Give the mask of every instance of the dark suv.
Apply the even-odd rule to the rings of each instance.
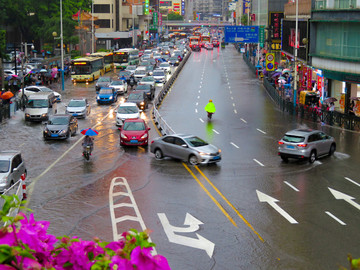
[[[50,139],[67,139],[71,136],[75,135],[78,129],[78,122],[76,118],[72,115],[64,114],[57,114],[52,116],[51,116],[47,122],[43,132],[43,136],[45,140]]]

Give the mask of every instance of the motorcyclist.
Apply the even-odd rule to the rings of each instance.
[[[212,114],[214,114],[216,111],[216,109],[214,104],[212,100],[213,99],[210,99],[208,104],[205,107],[205,111],[206,111],[208,115],[208,119],[209,117],[211,120]]]
[[[91,155],[93,148],[94,141],[93,143],[93,138],[87,135],[86,135],[82,144],[82,145],[84,149],[85,150],[87,146],[90,146],[90,155]]]
[[[135,75],[131,74],[129,80],[129,84],[131,87],[132,89],[133,87],[134,86],[136,85],[136,81],[134,76]]]
[[[125,82],[126,82],[126,78],[123,74],[120,79],[124,81]]]

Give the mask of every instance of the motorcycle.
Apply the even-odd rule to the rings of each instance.
[[[85,146],[84,145],[83,151],[83,155],[86,160],[89,160],[91,153],[91,146],[89,145]]]
[[[210,121],[212,119],[212,115],[215,113],[207,112],[207,116]]]
[[[135,79],[134,78],[130,78],[129,85],[132,91],[133,88],[137,83]]]

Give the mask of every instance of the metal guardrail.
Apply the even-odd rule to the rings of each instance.
[[[161,115],[158,109],[161,105],[162,102],[166,96],[172,85],[175,80],[180,72],[187,61],[191,54],[191,50],[192,49],[188,48],[188,52],[187,54],[176,70],[172,75],[170,79],[165,83],[160,91],[154,100],[153,117],[155,123],[162,134],[163,135],[172,134],[176,133],[175,132],[165,120]]]

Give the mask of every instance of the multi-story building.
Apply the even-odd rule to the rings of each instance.
[[[322,70],[323,76],[325,77],[327,84],[325,88],[329,97],[334,97],[338,100],[335,104],[335,108],[339,111],[348,112],[349,104],[358,97],[360,97],[360,0],[313,0],[312,7],[312,18],[310,24],[310,56],[312,66]]]
[[[223,7],[223,1],[219,0],[195,0],[193,6],[193,10],[200,14],[201,14],[201,19],[204,18],[211,18],[214,16],[223,15],[224,12]]]
[[[121,47],[127,47],[132,45],[133,41],[132,37],[134,32],[134,39],[136,45],[137,41],[137,38],[141,36],[145,37],[151,20],[151,18],[148,14],[148,9],[146,12],[144,5],[149,5],[149,0],[142,1],[138,0],[94,0],[94,15],[99,19],[95,22],[98,27],[95,32],[95,35],[97,39],[96,44],[97,49],[100,48],[113,49],[117,49]]]

